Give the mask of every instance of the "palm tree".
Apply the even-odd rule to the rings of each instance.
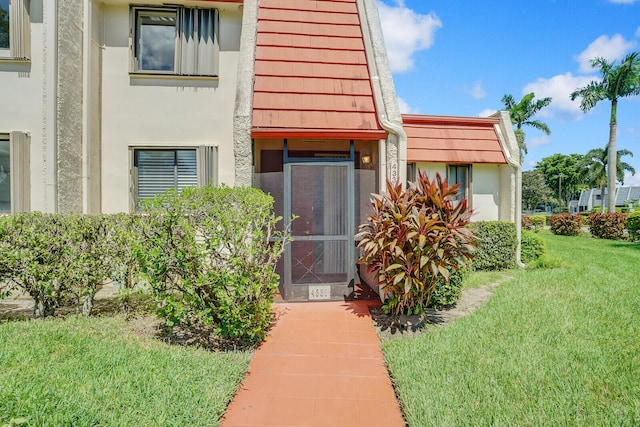
[[[522,126],[526,125],[542,131],[548,136],[551,132],[549,128],[545,123],[538,120],[532,120],[532,117],[542,109],[550,104],[553,99],[549,97],[534,101],[535,94],[533,92],[525,95],[517,104],[512,95],[508,94],[504,95],[501,101],[510,115],[512,122],[516,127],[516,137],[520,150],[520,162],[523,163],[524,154],[528,153],[527,147],[525,143],[525,134],[522,130]]]
[[[625,57],[620,65],[616,66],[614,61],[608,61],[602,57],[591,60],[592,67],[599,69],[602,79],[592,81],[586,86],[572,92],[571,99],[582,98],[580,105],[581,110],[586,113],[602,100],[609,100],[611,104],[610,123],[608,150],[608,202],[609,212],[615,212],[615,189],[617,174],[616,142],[617,122],[617,107],[619,98],[640,94],[640,84],[639,80],[640,70],[640,58],[638,52],[633,52]]]
[[[607,174],[606,170],[608,159],[608,147],[603,148],[598,148],[590,150],[584,157],[583,161],[580,167],[585,171],[584,176],[589,185],[593,187],[600,188],[601,192],[601,212],[604,213],[605,209],[605,204],[604,193],[607,186]],[[621,161],[616,164],[616,178],[622,184],[624,184],[624,172],[628,171],[635,175],[635,169],[628,163]],[[625,149],[617,151],[617,159],[627,155],[633,157],[633,153],[628,150]]]

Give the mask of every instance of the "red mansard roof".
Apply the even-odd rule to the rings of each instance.
[[[408,136],[407,149],[407,161],[412,162],[428,162],[501,164],[507,163],[499,137],[493,126],[501,121],[497,118],[455,117],[441,116],[411,115],[403,115],[403,127]]]
[[[257,137],[319,137],[341,139],[376,139],[386,137],[386,133],[378,123],[356,0],[261,0],[258,15],[257,45],[256,50],[252,136]]]

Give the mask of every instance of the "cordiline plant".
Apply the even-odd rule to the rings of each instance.
[[[450,278],[450,271],[460,269],[472,258],[476,240],[471,230],[465,227],[469,222],[472,214],[465,199],[457,203],[455,199],[459,185],[450,186],[438,173],[432,182],[425,173],[420,172],[417,181],[405,190],[400,183],[393,184],[387,180],[387,193],[371,195],[372,211],[367,222],[361,225],[356,236],[362,255],[359,261],[365,264],[379,279],[378,284],[385,302],[383,308],[394,315],[420,313],[427,305],[438,283],[443,280],[447,283]]]

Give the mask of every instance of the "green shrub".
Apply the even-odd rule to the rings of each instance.
[[[456,304],[460,297],[462,292],[462,287],[464,280],[468,274],[468,269],[462,268],[457,270],[453,269],[449,269],[450,274],[448,282],[442,279],[438,282],[430,299],[429,303],[429,307],[442,308],[450,307]]]
[[[34,316],[45,317],[54,315],[56,310],[70,294],[68,286],[73,277],[74,273],[70,267],[74,256],[68,228],[69,224],[61,214],[44,214],[36,212],[33,213],[18,213],[3,218],[1,255],[3,281],[8,282],[11,289],[26,293],[34,300]]]
[[[625,222],[625,226],[628,231],[630,239],[636,241],[640,240],[640,209],[630,213]]]
[[[517,240],[516,227],[514,223],[492,221],[473,223],[471,226],[478,241],[478,246],[472,266],[477,270],[498,270],[516,268],[516,253],[518,241]]]
[[[13,249],[8,238],[10,232],[11,232],[9,216],[0,215],[0,299],[10,296],[15,287],[11,280],[12,272],[12,266],[10,254]]]
[[[564,267],[564,261],[559,258],[550,256],[547,252],[537,259],[528,264],[526,268],[529,269],[546,269],[559,268]]]
[[[276,230],[276,224],[281,218],[273,216],[273,198],[254,188],[198,188],[185,188],[180,195],[173,191],[144,202],[141,207],[147,217],[144,223],[143,271],[156,298],[158,315],[166,319],[168,327],[178,324],[197,329],[206,328],[222,339],[241,345],[256,344],[263,340],[272,319],[272,296],[280,281],[274,269],[289,236]]]
[[[530,217],[532,223],[532,227],[535,232],[539,231],[543,229],[546,225],[546,218],[548,217],[541,215],[536,215]]]
[[[103,215],[96,216],[75,214],[45,214],[35,212],[14,214],[2,218],[0,229],[0,278],[5,290],[18,290],[31,296],[35,302],[34,313],[36,317],[45,317],[54,315],[57,308],[75,303],[82,306],[81,311],[87,315],[91,314],[94,296],[99,288],[110,275],[114,264],[119,262],[111,237],[118,225],[113,216]]]
[[[543,238],[537,234],[527,230],[523,230],[521,236],[521,261],[526,264],[536,260],[546,253],[546,244]]]
[[[577,214],[562,213],[564,214],[559,214],[550,216],[549,219],[550,228],[552,232],[557,235],[572,236],[579,236],[582,232],[583,219],[581,215]]]
[[[419,313],[429,302],[440,281],[449,282],[451,270],[458,270],[471,258],[475,239],[470,229],[466,228],[472,213],[468,208],[466,200],[456,203],[455,198],[459,185],[450,186],[437,174],[433,182],[421,171],[415,183],[405,190],[402,184],[387,183],[387,193],[372,196],[372,212],[366,223],[362,224],[356,237],[359,241],[358,245],[362,252],[359,262],[367,264],[369,270],[380,278],[378,285],[385,300],[384,309],[394,315]]]
[[[621,240],[624,236],[624,228],[627,215],[622,213],[599,213],[597,214],[593,214],[588,217],[589,231],[594,237],[613,240]]]
[[[108,277],[118,286],[118,297],[123,312],[128,315],[131,309],[131,302],[142,290],[140,285],[141,265],[144,261],[145,247],[146,242],[142,239],[144,226],[147,217],[135,214],[121,214],[110,216],[113,226],[110,230],[109,241],[111,245],[110,249],[114,259]]]
[[[98,290],[110,276],[114,263],[118,262],[111,239],[113,232],[119,225],[114,220],[113,216],[101,215],[65,214],[62,218],[66,225],[67,239],[69,246],[70,258],[67,267],[69,273],[66,279],[69,292],[73,294],[77,302],[82,304],[81,310],[84,315],[91,315],[95,295]]]

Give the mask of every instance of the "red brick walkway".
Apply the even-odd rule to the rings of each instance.
[[[369,301],[278,304],[279,319],[263,345],[257,350],[244,381],[226,413],[222,427],[250,426],[288,426],[401,427],[405,426],[383,359],[378,340],[368,311]]]

